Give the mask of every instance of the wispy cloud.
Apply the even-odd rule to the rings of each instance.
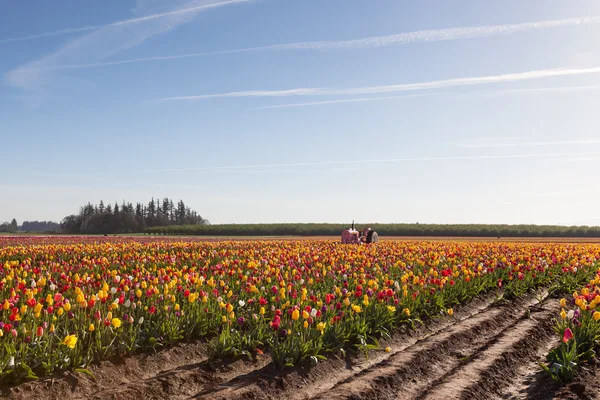
[[[170,10],[162,12],[137,17],[105,25],[96,29],[84,36],[69,42],[57,51],[36,61],[18,67],[8,72],[5,76],[5,81],[8,85],[38,94],[43,90],[48,90],[64,83],[56,73],[57,66],[69,64],[94,63],[101,62],[118,53],[136,46],[156,35],[167,32],[183,24],[190,22],[197,14],[214,8],[243,3],[247,3],[254,0],[179,0],[169,2]],[[138,0],[138,4],[146,2]]]
[[[130,173],[136,174],[148,173],[169,172],[204,171],[233,170],[259,169],[279,168],[302,167],[342,165],[350,165],[376,163],[420,162],[458,161],[479,160],[514,159],[543,158],[580,157],[599,156],[600,152],[550,153],[526,154],[498,155],[455,156],[437,157],[418,157],[358,160],[326,161],[312,162],[245,165],[215,166],[180,168],[158,169],[134,171]]]
[[[491,148],[514,147],[527,147],[550,146],[579,145],[600,144],[600,139],[593,139],[557,140],[559,141],[516,141],[508,142],[500,140],[493,140],[485,141],[477,140],[470,142],[455,143],[456,146],[464,148]]]
[[[212,94],[166,97],[154,99],[149,101],[192,101],[219,98],[264,97],[306,96],[363,95],[368,95],[399,92],[424,90],[498,83],[505,83],[521,81],[556,77],[600,73],[600,66],[591,68],[564,68],[543,70],[479,77],[458,78],[425,82],[351,88],[347,89],[321,88],[303,88],[280,90],[262,90],[242,91]]]
[[[600,23],[600,15],[591,17],[585,17],[540,21],[516,24],[511,24],[484,26],[458,27],[454,28],[422,30],[382,36],[375,36],[349,40],[311,41],[259,46],[209,52],[200,52],[177,55],[172,55],[138,58],[104,62],[89,62],[54,66],[55,69],[67,69],[92,68],[143,62],[159,61],[249,52],[268,51],[285,51],[296,50],[325,51],[351,49],[360,49],[404,45],[414,43],[458,40],[511,34],[528,31],[565,27],[580,26]]]

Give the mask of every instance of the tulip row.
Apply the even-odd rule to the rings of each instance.
[[[120,357],[172,345],[183,340],[209,338],[211,358],[241,357],[268,351],[274,364],[281,368],[319,360],[336,353],[351,351],[368,351],[399,327],[444,315],[452,316],[454,306],[467,302],[479,294],[501,287],[508,296],[519,296],[531,288],[576,282],[582,271],[588,271],[600,258],[600,247],[584,245],[406,241],[386,242],[363,246],[345,246],[332,241],[196,241],[192,239],[115,239],[79,238],[78,242],[41,239],[39,243],[32,239],[25,245],[4,245],[0,250],[0,383],[37,377],[59,371],[86,367],[95,362],[115,356]]]
[[[562,384],[572,381],[578,368],[584,363],[594,357],[596,349],[600,346],[600,268],[579,291],[574,291],[569,301],[565,298],[560,299],[561,311],[555,323],[554,329],[561,338],[559,346],[553,349],[547,356],[548,365],[541,365],[554,380]]]

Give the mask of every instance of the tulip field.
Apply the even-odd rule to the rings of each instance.
[[[600,332],[600,244],[430,240],[386,240],[370,245],[341,245],[337,239],[206,240],[164,237],[64,237],[0,237],[0,389],[13,398],[106,398],[328,398],[551,398],[576,379],[583,363],[594,359]]]

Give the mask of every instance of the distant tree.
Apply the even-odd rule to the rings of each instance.
[[[178,202],[176,208],[172,199],[166,198],[161,199],[153,197],[147,207],[138,202],[134,207],[133,203],[123,201],[120,205],[116,201],[112,207],[109,203],[105,208],[102,200],[98,206],[89,203],[81,207],[78,215],[70,215],[61,220],[60,229],[69,233],[125,233],[144,232],[147,227],[160,226],[168,226],[176,224],[197,224],[208,223],[194,211],[185,206],[182,200]]]
[[[70,215],[66,217],[61,221],[61,230],[68,233],[81,233],[81,222],[82,222],[79,216],[75,215]]]
[[[13,232],[17,232],[18,228],[18,224],[16,220],[16,219],[13,218],[10,224],[10,230],[8,231],[15,233]]]

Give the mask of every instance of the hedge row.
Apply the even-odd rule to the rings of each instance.
[[[358,223],[354,225],[358,229],[369,226],[381,236],[446,236],[471,237],[600,237],[600,227],[574,226],[569,227],[545,225],[500,225],[456,224],[447,225],[437,224],[382,224],[374,223],[368,224]],[[227,224],[205,225],[184,225],[164,226],[148,228],[145,232],[149,234],[160,235],[190,235],[213,236],[339,236],[341,231],[349,226],[344,224],[316,223],[280,223],[278,224]]]

